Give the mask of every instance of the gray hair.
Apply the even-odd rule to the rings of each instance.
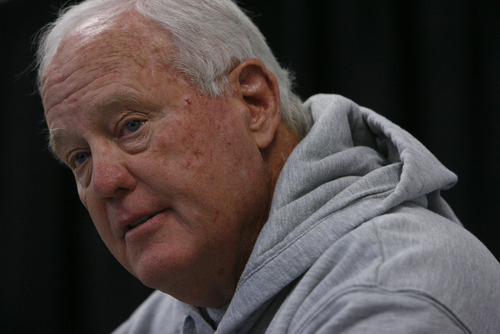
[[[157,23],[169,33],[177,52],[173,56],[172,62],[175,70],[189,80],[202,92],[215,97],[220,96],[226,92],[228,85],[228,74],[234,65],[250,58],[259,58],[270,72],[275,75],[278,81],[281,100],[282,118],[285,124],[300,135],[304,136],[310,128],[312,121],[304,111],[300,98],[292,92],[292,79],[290,73],[280,66],[259,30],[244,12],[231,0],[86,0],[79,4],[71,6],[61,12],[58,19],[46,27],[41,36],[38,52],[38,81],[40,85],[44,70],[56,52],[60,42],[69,31],[87,18],[104,12],[110,15],[119,15],[129,10],[133,9],[147,18]]]

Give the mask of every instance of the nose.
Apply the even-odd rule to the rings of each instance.
[[[91,186],[95,194],[95,195],[103,199],[110,198],[114,198],[126,193],[134,188],[136,183],[134,178],[127,166],[127,155],[125,152],[121,152],[118,148],[114,149],[109,147],[99,149],[98,152],[92,152],[92,168]]]

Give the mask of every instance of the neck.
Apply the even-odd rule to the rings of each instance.
[[[272,181],[272,185],[273,193],[278,178],[285,163],[291,153],[301,140],[302,138],[298,135],[282,122],[278,127],[273,141],[262,153],[263,158],[267,163],[270,173]]]

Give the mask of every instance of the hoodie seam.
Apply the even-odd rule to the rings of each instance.
[[[342,291],[334,296],[334,298],[328,299],[315,307],[314,310],[309,313],[312,314],[302,321],[300,326],[296,332],[303,333],[306,327],[313,322],[315,318],[324,313],[327,307],[335,303],[340,299],[354,293],[360,292],[384,294],[384,295],[391,294],[395,294],[422,301],[438,311],[447,318],[464,333],[471,334],[471,330],[467,327],[459,317],[455,315],[453,311],[448,308],[448,307],[432,296],[420,290],[406,289],[401,289],[393,290],[382,287],[378,285],[356,285]]]

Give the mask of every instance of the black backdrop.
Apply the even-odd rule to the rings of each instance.
[[[434,0],[405,1],[311,0],[248,0],[239,2],[250,10],[281,62],[296,73],[298,93],[303,97],[319,92],[342,94],[381,113],[409,130],[435,153],[445,164],[460,176],[458,186],[444,194],[468,229],[484,242],[496,256],[500,258],[498,202],[499,173],[500,50],[500,14],[498,1]],[[120,323],[150,291],[125,272],[107,252],[77,198],[71,174],[52,159],[45,148],[43,114],[39,99],[34,90],[34,75],[29,70],[33,57],[32,41],[37,30],[50,20],[63,0],[0,0],[0,31],[2,51],[0,55],[1,161],[0,314],[0,333],[106,333]]]

